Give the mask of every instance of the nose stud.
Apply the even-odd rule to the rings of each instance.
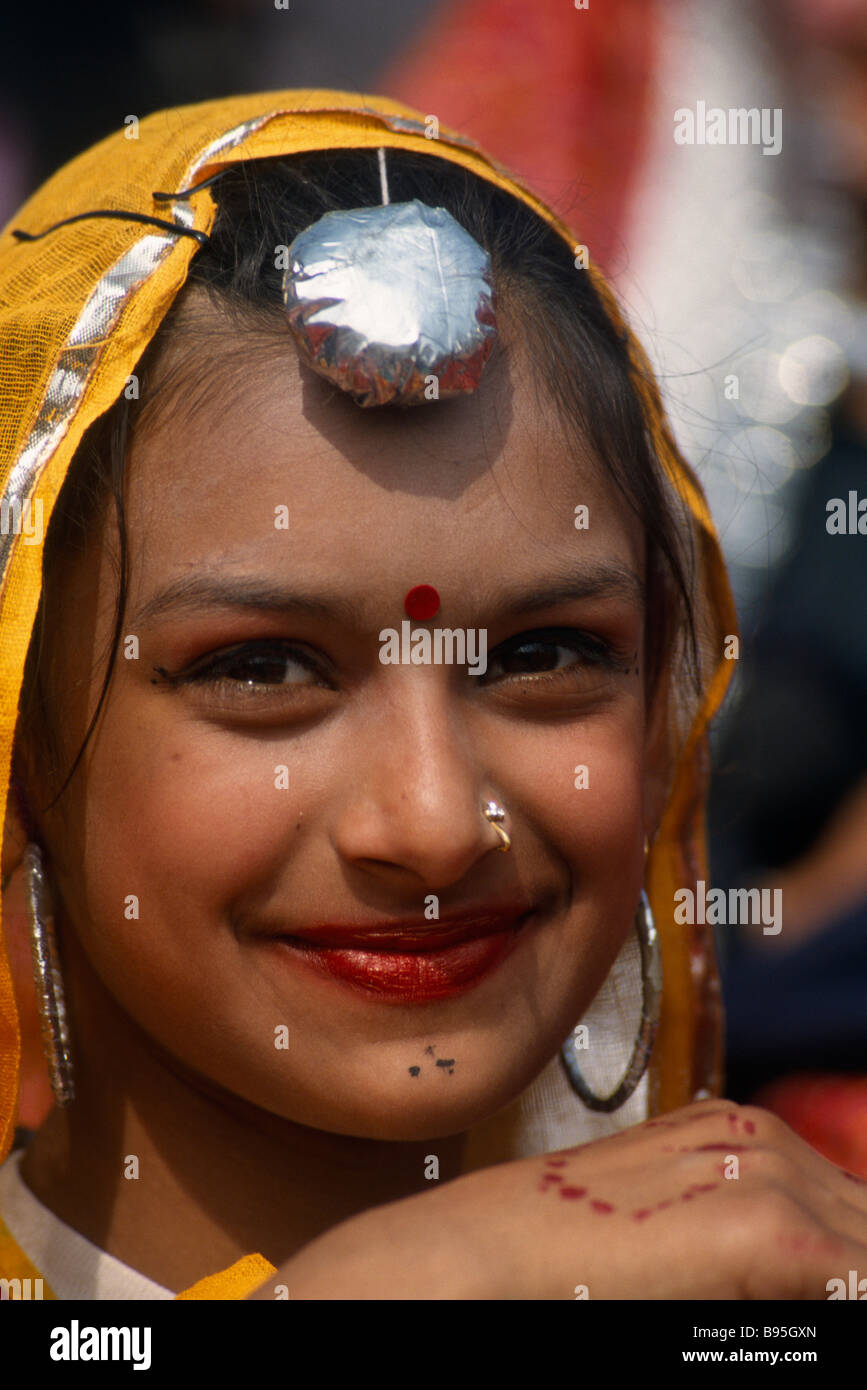
[[[499,848],[504,852],[508,852],[511,847],[511,838],[500,823],[506,819],[506,812],[499,804],[492,800],[485,803],[483,807],[483,814],[496,832],[501,842]]]

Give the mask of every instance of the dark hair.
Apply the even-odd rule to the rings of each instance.
[[[654,612],[654,642],[648,645],[648,686],[651,690],[679,635],[683,639],[680,656],[697,684],[695,620],[691,596],[691,555],[683,541],[690,533],[677,514],[679,500],[665,477],[649,437],[643,408],[634,384],[626,334],[615,327],[589,275],[577,268],[568,244],[526,204],[466,170],[434,155],[389,149],[387,159],[390,198],[394,202],[414,199],[447,209],[490,253],[496,294],[516,306],[537,376],[578,448],[586,441],[643,525],[647,539],[648,613]],[[328,211],[381,203],[380,174],[375,150],[343,150],[244,162],[228,167],[212,187],[219,208],[208,244],[194,255],[186,285],[204,287],[218,304],[244,321],[253,317],[282,331],[282,272],[275,263],[275,251]],[[124,512],[125,454],[138,417],[153,398],[147,384],[156,356],[163,350],[187,294],[185,286],[138,365],[139,399],[121,398],[86,434],[69,470],[50,523],[44,551],[44,590],[27,659],[21,705],[21,721],[38,720],[57,758],[56,742],[49,728],[42,654],[46,594],[70,548],[81,542],[113,494],[120,539],[118,598],[113,636],[100,698],[82,744],[51,806],[60,798],[80,761],[106,697],[122,634],[127,592],[127,537]]]

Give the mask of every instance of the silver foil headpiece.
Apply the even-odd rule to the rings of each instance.
[[[363,407],[395,402],[411,404],[476,390],[493,345],[496,329],[490,257],[448,211],[414,200],[326,214],[292,241],[282,287],[289,323],[303,358],[313,369],[349,393]]]

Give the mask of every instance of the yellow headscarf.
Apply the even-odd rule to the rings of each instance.
[[[409,150],[454,162],[525,202],[576,249],[581,240],[547,207],[463,137],[444,128],[431,140],[422,115],[387,99],[325,90],[291,90],[214,101],[160,112],[116,132],[61,169],[23,207],[0,235],[0,367],[4,392],[0,414],[0,500],[41,503],[44,528],[85,430],[114,404],[182,287],[199,244],[192,236],[135,221],[100,219],[72,222],[39,241],[23,242],[12,236],[12,227],[36,233],[66,218],[98,208],[132,211],[208,234],[218,209],[209,189],[170,203],[153,200],[154,191],[184,191],[234,162],[332,149],[384,147]],[[711,929],[674,924],[674,891],[707,876],[703,806],[707,772],[707,728],[724,695],[733,664],[724,655],[725,636],[736,633],[736,619],[720,548],[701,488],[674,444],[644,352],[631,332],[628,337],[634,382],[659,459],[689,510],[697,558],[697,609],[703,694],[699,702],[671,683],[668,702],[670,742],[676,765],[666,812],[648,862],[647,889],[661,939],[664,977],[662,1012],[650,1074],[649,1107],[651,1114],[687,1103],[697,1094],[718,1092],[721,1081],[721,1026]],[[41,589],[42,544],[11,529],[0,537],[0,826],[5,818],[19,691]],[[0,1163],[11,1148],[16,1113],[21,1057],[19,1024],[3,933],[0,901]],[[610,290],[592,265],[587,270],[616,327],[625,327]],[[187,1291],[193,1296],[243,1296],[237,1294]]]

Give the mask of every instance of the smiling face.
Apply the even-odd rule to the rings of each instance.
[[[646,793],[655,770],[644,684],[644,548],[641,530],[594,460],[575,457],[513,334],[509,351],[493,360],[475,396],[405,411],[363,411],[309,374],[275,338],[209,337],[207,389],[144,422],[127,463],[130,589],[122,647],[104,711],[72,783],[43,823],[73,1001],[82,980],[107,993],[176,1069],[288,1120],[339,1133],[398,1140],[452,1134],[499,1110],[534,1079],[595,995],[630,930],[643,878],[643,841],[659,814]],[[65,577],[64,620],[55,623],[54,721],[74,755],[98,698],[117,589],[113,508],[102,532]],[[405,621],[404,596],[418,583],[435,586],[442,604],[435,618],[412,627],[485,630],[488,667],[482,675],[455,664],[384,664],[380,633]],[[356,935],[392,930],[390,962],[360,949]],[[506,808],[509,853],[482,812],[490,799]],[[450,936],[469,911],[488,936],[460,945]],[[102,1048],[111,1047],[112,1010],[99,1023]],[[173,341],[158,370],[183,365]],[[576,530],[576,506],[588,507],[589,526]],[[412,949],[395,952],[395,928]]]

